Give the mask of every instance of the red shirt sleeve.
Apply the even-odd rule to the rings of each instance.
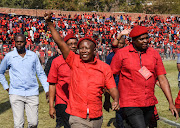
[[[161,58],[158,52],[156,52],[156,60],[157,58],[156,65],[156,69],[155,67],[157,76],[159,75],[163,75],[166,74],[166,70],[165,69]]]
[[[66,62],[69,66],[71,69],[72,69],[75,57],[75,53],[74,52],[70,50],[69,54],[65,61],[66,61]]]
[[[47,82],[52,83],[57,83],[58,77],[58,69],[56,68],[56,64],[55,60],[53,60],[51,66],[48,76]]]
[[[118,50],[115,54],[113,58],[112,59],[110,66],[111,66],[112,72],[114,74],[118,74],[118,76],[121,69],[122,63],[122,57],[120,53],[120,50]]]

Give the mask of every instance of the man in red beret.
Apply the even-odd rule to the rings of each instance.
[[[69,101],[67,107],[66,112],[70,114],[70,118],[69,121],[71,128],[101,128],[102,122],[103,121],[102,114],[102,98],[103,90],[105,87],[109,90],[110,94],[114,100],[112,103],[112,110],[119,110],[119,95],[113,76],[111,69],[109,65],[95,58],[96,46],[96,41],[89,37],[85,37],[79,40],[77,46],[79,50],[79,56],[72,52],[68,46],[60,36],[58,32],[56,31],[52,22],[51,21],[51,13],[45,13],[45,19],[51,31],[54,41],[56,42],[60,49],[66,62],[69,66],[71,70],[71,80],[69,88]]]
[[[69,98],[69,92],[68,88],[70,83],[70,76],[71,72],[70,68],[65,61],[62,55],[59,55],[59,56],[55,58],[51,61],[53,63],[49,65],[51,66],[48,76],[48,80],[46,80],[50,83],[49,86],[49,95],[50,93],[49,100],[49,113],[50,117],[54,119],[54,115],[56,115],[56,119],[57,125],[56,123],[56,128],[60,128],[62,124],[64,127],[65,128],[70,128],[69,122],[69,114],[68,114],[65,112]],[[64,41],[73,52],[76,53],[77,49],[77,39],[73,33],[72,33],[65,36]],[[55,100],[55,108],[54,105],[54,98]],[[58,50],[60,51],[59,48]]]
[[[166,73],[165,69],[162,62],[161,58],[158,52],[152,48],[148,47],[149,41],[148,32],[146,27],[140,26],[135,26],[130,33],[129,37],[132,37],[132,44],[121,49],[117,51],[111,62],[111,67],[114,74],[119,74],[119,81],[118,88],[120,96],[119,97],[119,101],[121,109],[122,109],[124,118],[131,127],[136,128],[143,128],[147,127],[154,111],[154,107],[158,102],[154,94],[154,89],[156,81],[156,78],[158,78],[161,88],[166,96],[169,103],[169,107],[172,113],[172,114],[176,114],[176,118],[178,119],[178,113],[174,105],[169,84],[167,79],[165,75]]]

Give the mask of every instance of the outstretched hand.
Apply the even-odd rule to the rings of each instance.
[[[44,18],[46,22],[51,22],[53,13],[51,12],[48,13],[46,12],[45,11]]]

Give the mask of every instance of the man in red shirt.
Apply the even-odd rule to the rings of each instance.
[[[125,38],[122,36],[127,35],[128,35],[130,31],[130,29],[126,29],[124,30],[119,34],[118,35],[116,39],[112,42],[112,48],[113,52],[112,52],[108,55],[106,59],[106,63],[110,65],[111,62],[113,57],[116,52],[117,51],[125,46]],[[122,112],[121,109],[118,111],[116,111],[116,128],[124,128],[123,120],[122,116]],[[105,110],[109,112],[109,110],[111,106],[110,100],[110,96],[108,92],[106,92],[105,95],[105,99],[104,104],[103,106]],[[119,77],[120,76],[116,75],[114,77],[116,84],[117,88],[118,87]]]
[[[72,52],[68,46],[60,36],[59,34],[54,27],[53,23],[51,21],[52,14],[50,12],[49,14],[45,14],[45,19],[51,31],[54,41],[56,42],[60,49],[63,55],[63,57],[69,66],[71,70],[71,80],[69,88],[69,100],[66,111],[68,113],[71,115],[69,121],[71,128],[87,128],[85,127],[92,128],[100,128],[102,124],[102,98],[103,90],[105,87],[109,90],[110,94],[114,100],[114,102],[112,102],[112,108],[113,110],[117,110],[119,109],[119,105],[118,101],[119,101],[118,91],[115,84],[111,70],[109,65],[95,58],[96,45],[96,41],[89,37],[86,37],[79,40],[77,46],[79,49],[79,55],[77,55],[73,52]]]
[[[70,128],[69,122],[69,114],[68,114],[65,112],[69,98],[69,90],[68,90],[70,82],[70,76],[71,72],[70,68],[65,61],[62,54],[61,56],[56,57],[52,62],[50,70],[48,77],[49,87],[49,113],[51,118],[54,118],[55,113],[56,115],[56,117],[60,119],[60,120],[64,126],[64,128]],[[76,52],[77,48],[77,38],[72,34],[68,34],[64,39],[64,40],[72,51],[75,52]],[[54,106],[54,98],[55,100],[55,109]],[[57,124],[56,127],[58,127]]]
[[[167,79],[165,75],[166,73],[165,69],[162,62],[161,58],[158,52],[152,48],[148,47],[148,32],[146,27],[140,26],[135,26],[130,33],[129,37],[132,37],[132,44],[121,49],[117,51],[111,62],[111,67],[114,74],[119,74],[119,81],[118,88],[120,96],[119,97],[120,101],[119,102],[125,119],[131,127],[136,128],[143,128],[147,127],[154,111],[154,107],[158,102],[154,94],[154,89],[156,81],[156,78],[158,78],[161,88],[166,96],[169,103],[169,107],[172,113],[172,114],[176,114],[176,118],[178,119],[178,113],[174,105],[169,84]]]

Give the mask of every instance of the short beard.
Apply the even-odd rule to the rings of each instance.
[[[21,54],[25,53],[25,48],[21,48],[23,49],[17,49],[17,51],[20,55]]]

